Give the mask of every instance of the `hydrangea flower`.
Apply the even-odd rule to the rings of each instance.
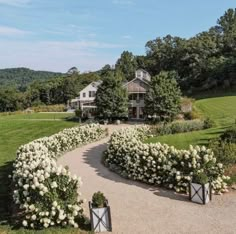
[[[226,178],[224,175],[224,168],[222,164],[217,162],[212,151],[203,146],[204,147],[194,146],[190,145],[189,150],[178,150],[171,146],[164,144],[157,143],[153,144],[145,144],[141,141],[150,133],[150,129],[147,125],[142,127],[138,127],[122,129],[113,133],[110,138],[109,144],[105,153],[105,165],[119,173],[123,176],[136,180],[142,181],[146,183],[162,185],[172,189],[173,188],[178,192],[186,192],[188,188],[188,184],[195,173],[206,172],[212,181],[212,185],[215,191],[222,192],[227,190]]]
[[[23,218],[22,225],[26,227],[37,228],[47,227],[57,225],[70,225],[74,227],[79,227],[75,220],[77,217],[81,215],[83,211],[82,206],[83,201],[77,191],[77,190],[82,184],[81,178],[77,176],[72,177],[68,169],[57,165],[56,159],[65,152],[73,149],[82,145],[105,137],[107,134],[106,130],[96,123],[87,125],[66,129],[49,137],[45,137],[38,139],[20,147],[17,152],[17,156],[13,166],[14,168],[11,177],[14,185],[13,200],[19,207],[22,211]],[[67,201],[63,198],[73,195],[75,199]],[[69,209],[69,205],[74,209]]]

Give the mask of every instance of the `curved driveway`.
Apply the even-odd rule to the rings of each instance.
[[[177,194],[171,191],[122,178],[118,175],[110,171],[101,164],[102,153],[106,149],[106,145],[108,138],[101,140],[81,147],[67,153],[59,159],[58,163],[64,165],[68,165],[71,172],[82,177],[83,185],[80,190],[83,198],[90,200],[94,192],[102,191],[108,199],[111,207],[113,231],[113,233],[135,234],[142,233],[148,234],[171,233],[210,233],[214,234],[219,233],[225,233],[230,234],[236,233],[236,192],[231,192],[222,196],[213,196],[213,201],[205,206],[196,204],[189,202],[187,196]],[[124,126],[118,126],[112,125],[108,127],[110,132]],[[85,213],[89,218],[89,213],[87,204],[85,204]]]

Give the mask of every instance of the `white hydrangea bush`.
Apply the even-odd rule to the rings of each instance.
[[[106,166],[122,175],[122,176],[136,180],[142,181],[147,183],[160,185],[173,189],[178,192],[186,192],[188,189],[189,182],[196,173],[204,172],[208,175],[212,182],[213,189],[218,192],[227,192],[227,184],[225,181],[230,178],[224,176],[223,164],[217,162],[212,151],[203,146],[201,147],[198,146],[194,147],[190,146],[189,150],[178,150],[171,146],[164,144],[157,143],[153,144],[144,144],[142,141],[146,133],[147,135],[150,129],[146,128],[129,128],[117,131],[112,134],[105,155],[104,162]],[[139,133],[143,131],[143,134]]]
[[[78,190],[82,183],[80,177],[72,176],[68,169],[57,165],[56,158],[65,152],[79,146],[99,139],[107,135],[106,130],[102,128],[97,124],[92,124],[66,129],[51,136],[38,139],[20,147],[17,152],[17,156],[13,166],[12,180],[14,189],[13,194],[13,200],[19,209],[23,226],[31,228],[46,228],[50,226],[65,226],[69,225],[74,227],[78,227],[78,219],[83,213],[81,194],[78,194]]]

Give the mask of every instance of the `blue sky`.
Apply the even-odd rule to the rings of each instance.
[[[0,0],[0,68],[13,67],[27,67],[38,70],[45,70],[66,72],[72,66],[78,67],[80,71],[96,70],[107,64],[114,64],[117,59],[124,50],[128,50],[138,55],[145,53],[145,45],[148,40],[154,39],[159,36],[164,36],[168,34],[189,38],[197,33],[203,31],[216,24],[216,20],[229,8],[236,8],[236,3],[232,0],[126,0]]]

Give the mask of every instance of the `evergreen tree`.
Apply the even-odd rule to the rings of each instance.
[[[166,120],[170,121],[179,113],[180,109],[180,104],[181,92],[179,87],[178,86],[176,81],[177,77],[177,73],[172,71],[170,72],[165,72],[163,71],[158,75],[152,78],[150,85],[150,87],[145,97],[145,111],[146,115],[155,116],[161,120]]]
[[[110,73],[104,78],[102,83],[98,88],[96,95],[95,101],[97,108],[97,117],[112,120],[117,119],[128,116],[128,95],[127,91],[122,85],[122,77]]]

